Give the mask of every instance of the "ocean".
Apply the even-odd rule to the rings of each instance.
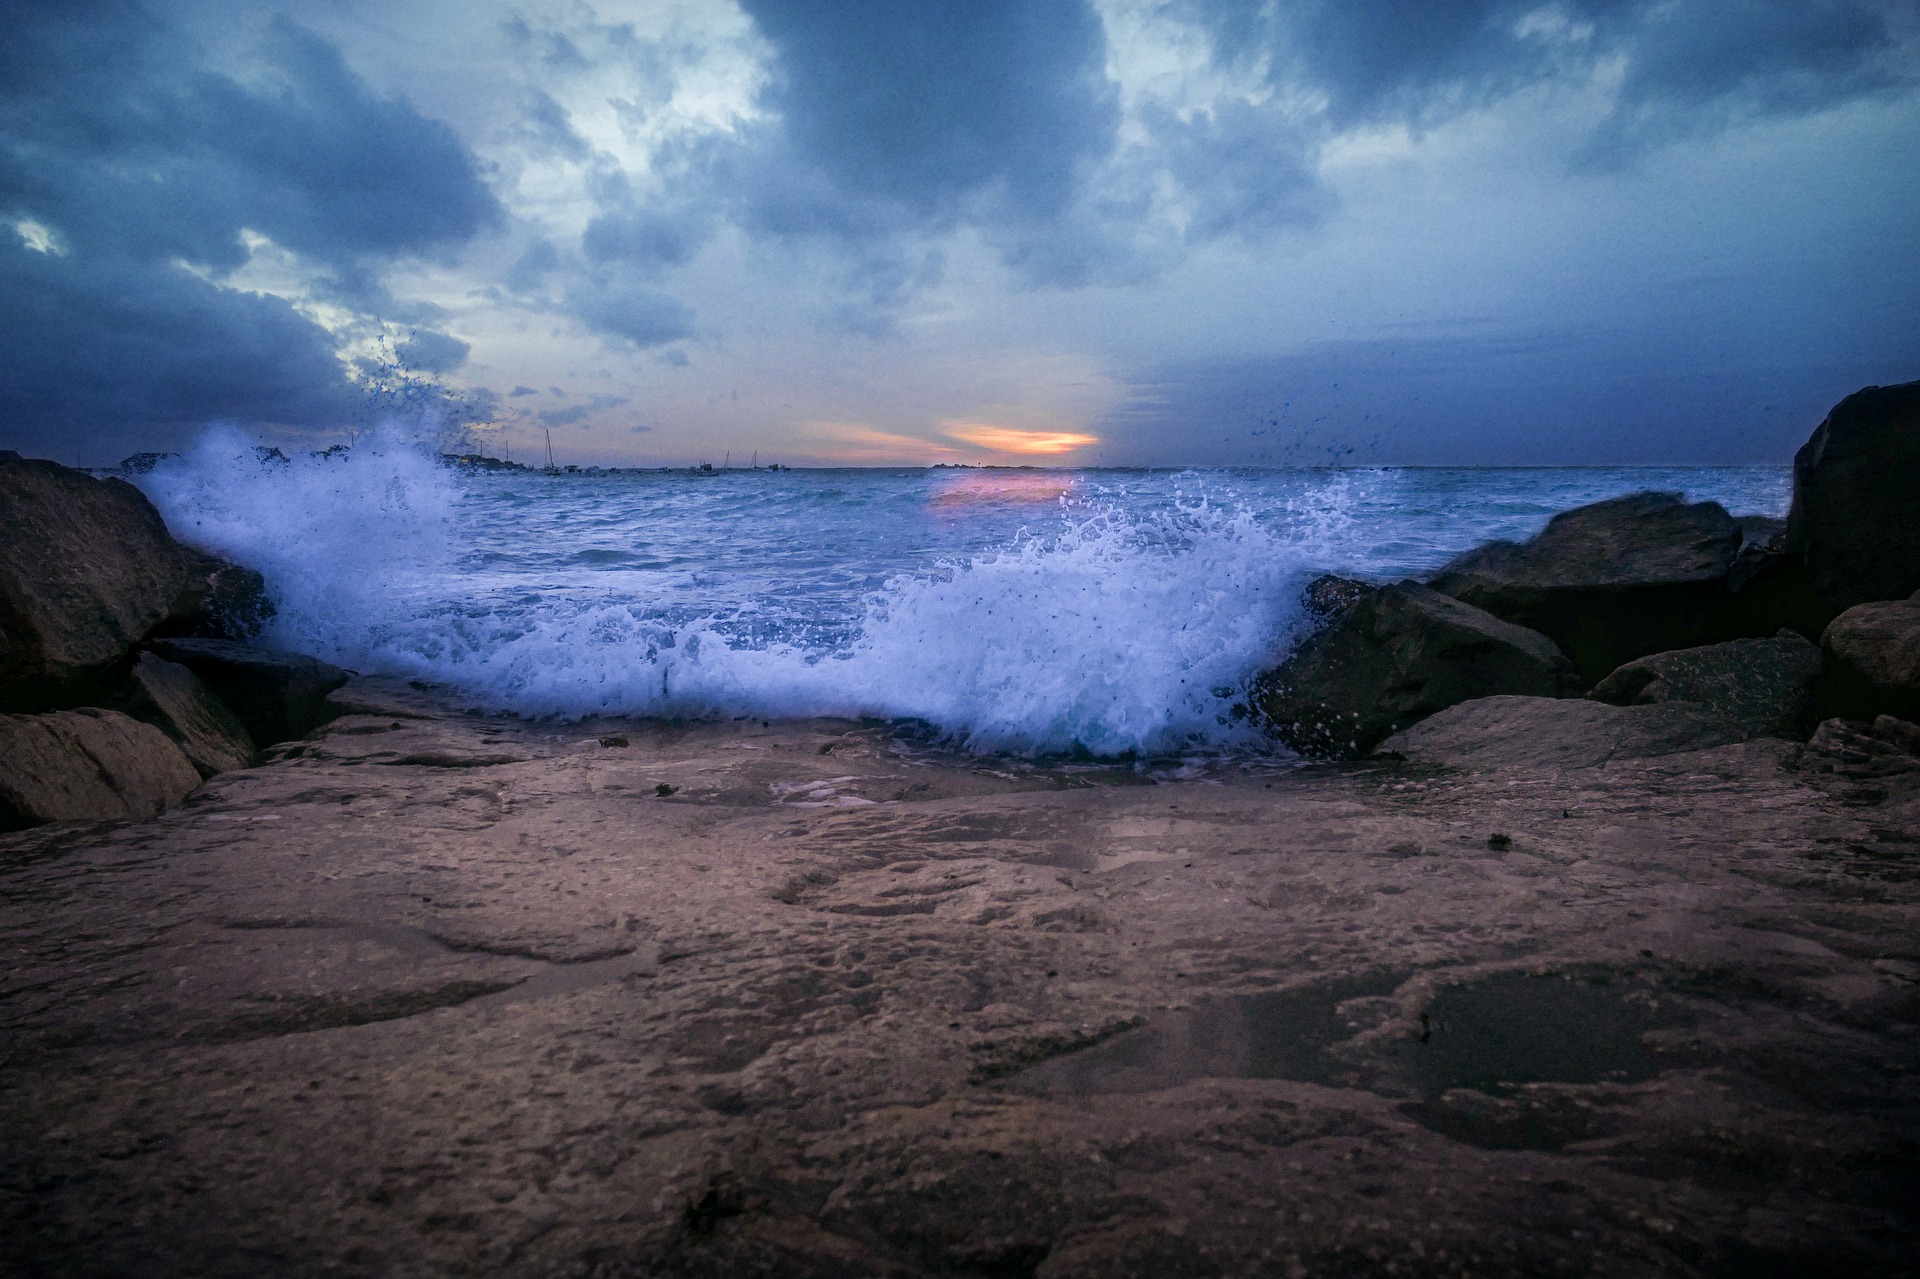
[[[1784,515],[1791,494],[1790,468],[1163,470],[983,468],[658,471],[585,474],[456,470],[396,432],[333,455],[262,461],[242,436],[213,431],[189,454],[136,479],[179,537],[263,571],[280,611],[263,640],[357,669],[445,685],[470,707],[529,716],[872,716],[913,722],[930,737],[970,751],[1021,756],[1184,757],[1270,748],[1231,711],[1252,676],[1284,654],[1301,632],[1300,586],[1323,571],[1385,581],[1428,573],[1458,552],[1493,538],[1527,538],[1559,510],[1639,490],[1675,490],[1741,514]]]

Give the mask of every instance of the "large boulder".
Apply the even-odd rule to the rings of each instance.
[[[0,715],[0,830],[13,830],[53,821],[149,818],[182,800],[202,779],[178,747],[161,730],[109,709],[84,708],[36,715]]]
[[[1811,697],[1825,667],[1819,648],[1795,632],[1785,631],[1772,638],[1747,638],[1646,656],[1625,664],[1608,675],[1588,694],[1592,699],[1620,706],[1680,702],[1697,703],[1732,719],[1751,735],[1802,738],[1811,726]]]
[[[1549,697],[1577,693],[1579,685],[1569,661],[1546,636],[1503,621],[1484,611],[1410,581],[1357,595],[1324,629],[1306,639],[1283,663],[1256,679],[1251,698],[1256,709],[1278,737],[1305,755],[1338,758],[1356,757],[1393,732],[1458,702],[1502,692]]]
[[[1432,588],[1554,639],[1589,685],[1636,657],[1725,638],[1715,630],[1727,596],[1726,577],[1743,542],[1740,527],[1717,502],[1685,503],[1679,494],[1647,492],[1577,508],[1555,516],[1542,532],[1526,543],[1495,541],[1453,559],[1431,580]]]
[[[1384,740],[1379,752],[1420,762],[1465,767],[1583,768],[1621,759],[1649,757],[1710,748],[1746,740],[1748,736],[1735,721],[1694,703],[1676,702],[1621,707],[1583,699],[1498,696],[1460,703]]]
[[[1822,635],[1822,647],[1830,662],[1831,674],[1823,693],[1823,708],[1831,713],[1865,721],[1886,714],[1909,720],[1920,719],[1920,592],[1910,599],[1859,604],[1838,615]]]
[[[62,683],[112,664],[173,611],[188,581],[188,557],[170,535],[160,515],[136,488],[118,479],[100,479],[57,464],[0,454],[0,621],[0,703],[22,706]]]
[[[1813,585],[1836,611],[1864,602],[1902,599],[1920,589],[1920,450],[1920,381],[1863,389],[1838,403],[1794,458],[1794,497],[1785,542],[1787,551],[1803,564]]]
[[[131,693],[123,709],[136,718],[158,727],[178,745],[203,779],[221,772],[251,766],[257,749],[245,727],[230,709],[209,693],[202,681],[186,666],[165,660],[150,652],[141,652],[130,673]]]
[[[188,667],[238,717],[255,743],[261,746],[301,737],[336,714],[327,701],[328,695],[347,681],[351,673],[307,655],[266,650],[227,640],[199,638],[156,638],[149,647],[162,658]]]

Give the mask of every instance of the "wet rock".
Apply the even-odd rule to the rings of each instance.
[[[1550,639],[1417,584],[1406,582],[1365,593],[1323,631],[1308,638],[1280,665],[1257,679],[1252,702],[1276,735],[1306,755],[1341,758],[1363,754],[1388,734],[1459,702],[1503,692],[1552,697],[1578,692],[1573,668]]]
[[[1862,389],[1838,403],[1795,456],[1794,496],[1784,545],[1804,565],[1815,589],[1838,611],[1864,602],[1905,598],[1920,588],[1920,519],[1915,518],[1916,494],[1920,494],[1920,382]]]
[[[328,702],[328,695],[348,681],[349,672],[309,656],[261,649],[225,639],[156,639],[150,647],[161,657],[188,667],[234,712],[256,744],[263,745],[300,738],[338,713]]]
[[[1920,718],[1920,592],[1912,599],[1860,604],[1846,610],[1827,627],[1820,642],[1831,664],[1831,676],[1822,692],[1823,707],[1831,713],[1861,719],[1887,714],[1906,719]]]
[[[1301,592],[1302,605],[1311,617],[1323,623],[1332,621],[1378,589],[1372,584],[1331,574],[1323,574],[1311,580]]]
[[[1454,558],[1432,579],[1431,587],[1518,625],[1541,632],[1556,642],[1587,682],[1595,682],[1620,665],[1644,655],[1726,638],[1715,632],[1716,612],[1726,599],[1726,578],[1742,543],[1740,527],[1716,502],[1685,504],[1679,494],[1647,492],[1578,508],[1557,515],[1541,533],[1526,543],[1496,541]]]
[[[50,462],[15,457],[0,460],[0,564],[0,703],[23,708],[50,703],[56,686],[93,673],[118,660],[172,611],[188,581],[188,559],[146,497],[121,479],[102,479]]]
[[[109,709],[85,708],[34,715],[0,715],[0,830],[13,830],[54,821],[149,818],[179,802],[202,780],[180,749],[161,730]]]
[[[1596,701],[1496,695],[1456,705],[1384,740],[1380,749],[1415,761],[1479,768],[1512,766],[1574,768],[1595,766],[1612,760],[1649,757],[1710,748],[1746,740],[1749,735],[1734,720],[1694,703],[1674,702],[1619,707]]]
[[[240,719],[213,695],[189,667],[165,660],[150,652],[142,652],[129,675],[134,691],[124,709],[136,718],[158,727],[180,747],[203,779],[224,771],[248,767],[255,756],[255,745]]]
[[[170,636],[216,638],[243,640],[256,636],[277,611],[267,591],[262,574],[195,548],[183,548],[187,563],[185,583],[166,619],[156,629],[157,633]]]
[[[1733,719],[1748,733],[1757,736],[1803,737],[1809,724],[1811,696],[1825,666],[1819,649],[1795,632],[1784,631],[1772,638],[1750,638],[1645,656],[1621,666],[1599,683],[1588,696],[1595,700],[1621,706],[1679,702],[1698,703]]]

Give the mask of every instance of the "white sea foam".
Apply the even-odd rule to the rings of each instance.
[[[653,714],[868,715],[915,718],[978,750],[1114,754],[1220,748],[1247,736],[1228,714],[1249,678],[1285,650],[1298,623],[1298,585],[1313,572],[1335,567],[1382,577],[1414,572],[1488,536],[1525,536],[1555,509],[1673,480],[1645,473],[1498,473],[1448,477],[1409,472],[1095,477],[972,483],[973,502],[955,506],[948,481],[918,473],[784,473],[776,477],[459,477],[393,427],[344,454],[262,463],[245,437],[212,432],[189,457],[157,468],[141,481],[177,533],[263,571],[281,609],[266,640],[355,667],[451,684],[475,705],[533,715]],[[1785,483],[1776,475],[1707,476],[1743,505]]]
[[[470,597],[479,572],[461,567],[459,482],[396,432],[363,444],[348,456],[261,463],[243,437],[215,432],[182,461],[158,468],[143,482],[177,533],[262,570],[281,610],[266,638],[364,670],[381,670],[450,683],[479,705],[537,715],[642,714],[874,715],[920,719],[979,750],[1113,754],[1222,744],[1236,735],[1227,713],[1247,676],[1275,653],[1295,619],[1297,578],[1326,555],[1325,541],[1339,524],[1338,501],[1278,532],[1246,513],[1197,500],[1142,515],[1114,507],[1070,508],[1052,531],[1024,536],[989,553],[947,558],[895,575],[861,601],[851,638],[829,647],[741,638],[737,622],[750,600],[719,616],[663,621],[663,599],[609,589]]]

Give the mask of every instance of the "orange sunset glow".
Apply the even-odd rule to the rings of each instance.
[[[1088,433],[1024,430],[985,423],[956,423],[946,427],[943,432],[949,437],[983,449],[1010,454],[1055,456],[1068,453],[1100,442],[1100,437]]]

